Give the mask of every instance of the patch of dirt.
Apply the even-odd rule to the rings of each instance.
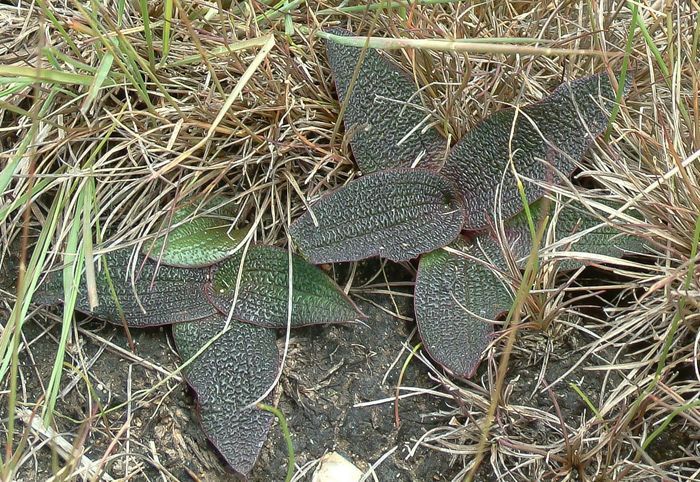
[[[364,323],[347,326],[310,327],[292,332],[288,355],[276,402],[287,418],[295,447],[297,466],[310,466],[326,452],[338,451],[364,471],[394,449],[374,470],[379,481],[452,481],[472,457],[464,458],[424,447],[415,448],[417,440],[432,428],[448,426],[453,416],[466,428],[444,442],[463,448],[475,443],[474,417],[483,417],[483,409],[424,394],[400,400],[401,426],[395,426],[393,402],[365,406],[356,405],[393,397],[406,351],[395,361],[415,324],[386,313],[397,310],[387,295],[357,302],[368,318]],[[131,330],[138,357],[131,356],[125,335],[120,328],[85,319],[72,335],[81,346],[69,345],[66,361],[74,367],[87,363],[89,384],[82,377],[82,370],[67,369],[63,375],[54,428],[72,443],[77,437],[86,436],[86,457],[102,463],[112,477],[131,476],[130,480],[234,480],[197,425],[192,395],[185,385],[174,379],[161,383],[180,362],[170,340],[169,329]],[[614,457],[613,448],[603,450],[588,463],[573,468],[562,456],[561,446],[564,435],[578,455],[595,448],[593,407],[600,407],[622,379],[616,372],[594,369],[615,357],[613,351],[605,349],[579,363],[584,350],[595,338],[578,327],[580,320],[570,319],[543,332],[523,329],[519,332],[507,375],[503,401],[494,422],[490,451],[498,454],[500,467],[515,467],[532,457],[525,473],[549,477],[599,476],[595,459]],[[26,345],[21,353],[20,405],[29,408],[45,392],[60,336],[59,325],[35,315],[24,327]],[[276,422],[250,479],[255,482],[284,480],[287,459],[286,446]],[[687,440],[674,422],[649,448],[654,460],[661,461],[682,457]],[[55,474],[47,447],[32,451],[19,474],[19,481],[45,480]],[[423,364],[413,359],[405,373],[402,386],[440,389]],[[488,377],[493,375],[493,354],[481,365],[470,389],[487,398]],[[501,480],[502,474],[486,456],[477,480]],[[398,313],[411,317],[411,298],[397,297]],[[627,407],[623,400],[604,419],[610,421]],[[39,447],[41,438],[32,433],[28,446]],[[541,388],[562,377],[550,391]],[[0,416],[7,419],[5,404],[0,404]],[[25,427],[19,423],[16,444]],[[515,473],[512,480],[531,480]],[[76,423],[91,418],[89,427]],[[311,480],[312,466],[303,480]],[[532,454],[521,447],[536,447]]]
[[[405,356],[390,370],[411,328],[407,322],[391,317],[368,303],[360,303],[360,307],[369,317],[365,324],[349,327],[333,326],[321,330],[310,328],[297,336],[291,362],[287,364],[280,406],[288,418],[300,464],[316,459],[328,451],[338,451],[364,470],[394,447],[399,448],[375,470],[379,480],[449,480],[456,471],[450,468],[450,456],[420,448],[412,458],[407,455],[416,440],[428,430],[448,422],[445,418],[433,418],[424,416],[443,407],[435,397],[421,396],[402,399],[399,406],[401,424],[399,428],[395,427],[393,402],[357,408],[356,404],[393,397]],[[254,481],[283,480],[285,453],[281,436],[277,432],[261,458],[262,468],[253,476]],[[420,364],[413,362],[407,369],[402,384],[407,386],[427,387],[433,385]],[[389,309],[391,304],[384,299],[383,305]],[[401,313],[410,314],[407,307]]]
[[[298,466],[314,461],[328,451],[338,451],[364,471],[392,448],[399,447],[375,469],[379,480],[451,480],[457,469],[450,468],[451,456],[420,448],[409,458],[409,451],[427,430],[447,423],[445,417],[423,416],[445,408],[437,398],[423,395],[400,400],[401,426],[395,427],[393,402],[363,407],[354,407],[359,403],[392,397],[406,352],[382,381],[413,327],[367,302],[359,302],[360,308],[369,316],[365,323],[348,326],[311,327],[294,331],[280,388],[277,393],[279,405],[286,417],[293,437]],[[70,344],[66,361],[72,364],[88,363],[91,389],[75,371],[77,383],[59,399],[56,408],[55,428],[71,443],[81,434],[75,422],[93,417],[86,445],[86,456],[94,461],[105,459],[104,465],[112,477],[136,476],[130,480],[151,480],[161,474],[180,480],[234,480],[199,430],[190,391],[174,379],[153,390],[180,361],[171,346],[167,329],[131,330],[138,356],[147,364],[164,368],[162,372],[128,357],[129,346],[122,329],[92,321],[81,323],[79,336],[80,350]],[[37,316],[25,326],[25,338],[33,341],[22,356],[21,369],[23,376],[22,399],[28,407],[43,394],[49,379],[59,335],[58,326]],[[250,479],[254,481],[283,480],[286,472],[286,448],[279,427],[275,424]],[[43,480],[54,475],[47,448],[33,454],[35,462],[25,464],[20,474],[22,481]],[[404,375],[403,386],[426,387],[435,385],[419,362],[413,361]],[[405,299],[398,304],[402,314],[411,315],[410,303]],[[71,372],[64,372],[61,389],[72,383]],[[378,301],[387,309],[394,309],[387,296]],[[40,443],[34,434],[30,440],[32,447]]]

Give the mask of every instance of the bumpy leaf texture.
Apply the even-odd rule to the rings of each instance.
[[[228,314],[234,301],[236,284],[240,272],[240,281],[233,316],[237,320],[272,328],[286,328],[288,319],[289,281],[289,260],[287,251],[267,246],[250,246],[245,255],[242,250],[211,270],[213,281],[210,294],[213,304],[224,314]],[[315,324],[336,323],[348,322],[364,316],[353,303],[339,288],[333,280],[317,267],[310,264],[295,254],[292,258],[293,282],[291,327],[296,327]]]
[[[511,158],[516,172],[528,178],[558,184],[561,180],[560,175],[568,176],[594,139],[606,128],[615,93],[607,74],[599,74],[561,85],[552,94],[541,101],[518,110],[510,109],[499,111],[470,130],[452,149],[441,172],[456,184],[465,201],[468,214],[465,229],[484,228],[492,214],[498,189],[503,181],[499,204],[503,218],[511,217],[523,208],[510,163]],[[525,183],[529,203],[544,195],[544,188],[533,183]]]
[[[472,376],[478,365],[483,350],[487,347],[493,326],[491,322],[510,309],[513,297],[504,256],[496,237],[486,230],[454,243],[449,247],[467,256],[441,249],[423,256],[420,260],[415,290],[415,314],[418,327],[426,349],[436,361],[458,376],[466,378]],[[618,257],[631,253],[643,253],[648,249],[640,238],[621,234],[618,227],[604,224],[594,231],[582,235],[574,244],[565,246],[569,250],[613,257]],[[598,218],[577,205],[566,205],[557,213],[554,240],[560,240],[602,224]],[[519,267],[523,267],[533,243],[525,214],[521,213],[504,224],[504,232],[509,251]],[[582,260],[569,258],[559,261],[558,268],[563,271],[576,269],[585,264]],[[536,222],[545,215],[542,200],[531,206],[531,212]]]
[[[326,40],[326,46],[330,65],[336,85],[338,96],[341,102],[347,102],[344,118],[345,127],[350,139],[353,155],[360,169],[366,174],[378,170],[399,167],[410,167],[419,158],[418,167],[430,167],[440,164],[446,151],[447,141],[433,128],[425,128],[430,122],[428,114],[421,103],[420,95],[413,78],[393,61],[383,56],[375,49],[364,49],[340,44],[332,40]],[[356,67],[364,50],[365,54],[349,98],[347,94]],[[349,31],[339,28],[332,28],[325,31],[340,36],[352,36]]]
[[[274,331],[253,325],[233,322],[227,332],[215,341],[183,371],[188,383],[196,393],[201,423],[207,437],[234,470],[245,476],[251,471],[266,439],[273,418],[269,413],[255,408],[246,408],[264,394],[274,382],[279,365],[279,355]],[[189,359],[210,340],[224,329],[226,318],[220,314],[192,323],[181,323],[173,326],[174,339],[179,353],[183,360]]]
[[[207,266],[222,260],[236,250],[247,233],[248,229],[240,229],[229,232],[229,225],[221,217],[214,214],[195,218],[174,228],[166,235],[159,237],[149,247],[149,256],[163,264],[182,267],[200,267]],[[184,207],[177,211],[172,220],[173,224],[180,223],[194,212],[194,207]]]
[[[290,227],[290,233],[304,255],[314,264],[358,260],[374,256],[380,256],[396,261],[407,260],[447,244],[458,236],[465,216],[463,204],[450,182],[438,174],[427,170],[409,169],[399,169],[377,172],[360,178],[340,189],[324,196],[316,203]]]
[[[494,319],[498,314],[509,309],[512,298],[509,290],[490,267],[463,256],[439,249],[421,257],[417,276],[414,296],[416,322],[425,348],[432,358],[458,376],[466,378],[472,376],[477,367],[483,351],[489,343],[493,328],[489,321]],[[478,244],[459,241],[452,244],[452,248],[462,251],[480,259],[485,258]],[[497,244],[488,239],[484,247],[489,252],[498,250]]]
[[[587,263],[586,258],[579,259],[568,252],[578,252],[614,258],[619,258],[625,255],[648,252],[648,248],[643,239],[622,233],[617,222],[607,223],[586,209],[578,202],[564,203],[556,213],[554,229],[554,242],[572,239],[557,249],[567,251],[567,257],[557,261],[558,271],[568,271],[577,269]],[[506,238],[509,243],[511,252],[520,267],[524,267],[525,259],[529,254],[532,244],[532,239],[524,211],[506,222],[504,228]],[[541,200],[531,205],[531,212],[536,224],[547,214],[544,209],[545,202]],[[540,251],[540,255],[548,256],[552,250],[550,246],[545,246]],[[608,207],[618,209],[620,204],[603,201]],[[593,228],[591,232],[576,235]],[[554,214],[554,203],[550,214]],[[631,212],[633,217],[639,213]]]
[[[122,313],[128,325],[134,327],[145,327],[197,320],[219,313],[206,297],[206,288],[209,283],[209,269],[191,269],[172,267],[163,265],[159,266],[153,261],[140,256],[134,265],[130,264],[132,249],[126,248],[103,255],[99,258],[103,264],[96,274],[96,285],[99,304],[93,311],[89,306],[86,282],[82,279],[76,304],[77,310],[118,325],[122,324]],[[62,301],[64,291],[60,271],[49,273],[34,295],[34,302],[44,304],[54,304]],[[104,264],[109,268],[110,286]],[[111,288],[113,287],[118,303],[114,299]],[[131,266],[135,266],[133,278]]]

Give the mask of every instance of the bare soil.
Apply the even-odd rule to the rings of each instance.
[[[447,426],[454,414],[459,413],[460,403],[425,394],[403,399],[399,403],[400,426],[396,426],[393,402],[360,407],[356,404],[393,397],[406,352],[394,363],[415,324],[387,314],[396,309],[388,296],[374,296],[371,302],[357,302],[369,319],[351,326],[310,327],[294,331],[281,383],[276,395],[277,404],[286,415],[294,443],[298,466],[310,465],[328,451],[338,451],[364,471],[395,447],[395,451],[376,467],[376,481],[451,481],[470,458],[419,446],[415,451],[417,440],[430,429]],[[86,456],[95,461],[102,460],[111,477],[133,480],[237,480],[236,475],[229,473],[198,427],[192,395],[185,385],[174,380],[152,390],[180,361],[171,344],[169,328],[132,330],[138,359],[131,356],[123,329],[86,318],[78,323],[77,342],[70,345],[67,361],[75,366],[87,362],[90,387],[78,371],[64,370],[61,390],[65,390],[56,407],[55,429],[71,442],[85,435]],[[592,413],[586,401],[568,385],[574,381],[594,406],[599,406],[595,395],[621,380],[590,368],[597,361],[589,359],[571,371],[553,391],[540,389],[569,371],[579,360],[580,348],[592,340],[577,330],[522,331],[511,360],[504,400],[507,407],[531,407],[562,418],[568,427],[576,427]],[[45,391],[60,336],[59,325],[37,314],[25,326],[26,349],[22,350],[20,395],[24,402],[36,401]],[[286,448],[278,426],[274,425],[250,481],[283,480],[286,470]],[[518,435],[502,438],[493,443],[509,444],[520,442],[547,445],[552,429],[536,417],[518,416],[508,422]],[[31,452],[33,460],[24,464],[18,480],[31,481],[49,479],[62,464],[46,447]],[[679,446],[688,444],[687,436],[671,428],[649,449],[663,461],[682,456]],[[402,385],[440,389],[424,365],[414,359],[406,370]],[[400,315],[412,316],[411,297],[395,297]],[[486,458],[478,480],[497,480]],[[552,463],[551,477],[564,476],[567,463]],[[506,409],[498,414],[497,425],[513,414]],[[88,432],[76,422],[93,418]],[[486,376],[487,364],[483,363],[475,378]],[[32,434],[29,446],[39,447],[39,440]],[[574,433],[569,434],[572,445],[578,443]],[[311,468],[303,480],[310,480]]]
[[[367,302],[360,302],[360,307],[369,317],[364,325],[311,327],[293,332],[283,378],[277,395],[279,406],[285,414],[293,437],[298,466],[313,461],[329,451],[338,451],[364,470],[397,445],[397,450],[375,470],[379,480],[451,480],[450,456],[423,449],[407,459],[408,451],[425,431],[446,423],[445,417],[425,416],[440,409],[439,399],[423,396],[411,397],[400,401],[401,426],[396,428],[392,402],[370,407],[354,407],[358,403],[392,397],[404,358],[391,370],[384,383],[385,374],[396,358],[412,327]],[[120,430],[124,428],[110,454],[117,456],[105,465],[112,477],[136,476],[132,480],[152,480],[162,472],[176,480],[236,480],[235,475],[228,472],[198,428],[191,391],[183,384],[172,381],[127,405],[127,400],[152,387],[164,378],[164,374],[131,359],[105,345],[97,336],[128,352],[129,346],[122,329],[91,320],[82,321],[79,340],[82,357],[91,363],[89,370],[92,396],[82,379],[57,402],[56,429],[72,442],[80,431],[75,421],[88,419],[91,413],[97,413],[88,438],[86,455],[92,460],[100,460]],[[37,316],[25,326],[26,338],[34,341],[22,356],[23,400],[32,401],[40,397],[49,378],[59,336],[58,325]],[[131,331],[139,358],[168,370],[174,370],[179,360],[171,345],[168,328]],[[279,428],[275,425],[250,480],[257,481],[283,480],[286,470],[286,447]],[[24,464],[22,480],[45,480],[54,474],[48,449],[35,453],[35,463]],[[434,385],[420,365],[412,362],[404,376],[403,385],[423,387]],[[410,315],[410,304],[403,300],[402,313]],[[64,371],[63,387],[72,382]],[[387,309],[394,309],[390,302],[382,300]],[[76,347],[70,346],[71,354],[77,353]]]

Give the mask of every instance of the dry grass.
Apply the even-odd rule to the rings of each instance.
[[[565,285],[545,266],[538,277],[524,323],[545,329],[520,330],[511,359],[513,364],[488,439],[482,470],[506,480],[651,480],[693,480],[700,477],[700,393],[697,249],[700,204],[699,19],[697,0],[640,5],[635,29],[630,5],[623,2],[462,2],[419,1],[393,8],[335,8],[328,2],[237,2],[227,11],[207,2],[148,4],[150,21],[144,22],[138,2],[41,1],[0,4],[0,232],[6,252],[25,234],[39,241],[16,299],[8,292],[10,314],[0,335],[2,424],[9,443],[3,457],[5,478],[26,471],[43,444],[42,437],[18,421],[26,409],[37,412],[47,424],[73,425],[74,451],[56,464],[70,473],[81,466],[75,455],[91,443],[88,427],[113,440],[104,457],[123,458],[130,448],[129,422],[106,429],[98,416],[69,421],[53,408],[58,395],[73,379],[91,380],[89,359],[80,349],[87,333],[72,327],[70,314],[27,332],[28,320],[37,318],[23,295],[45,266],[67,256],[89,264],[93,252],[142,243],[161,229],[168,213],[190,198],[203,202],[219,193],[233,200],[240,212],[231,227],[253,226],[253,241],[282,245],[287,243],[286,228],[310,200],[356,176],[348,148],[336,123],[339,110],[320,39],[314,33],[324,25],[341,24],[360,34],[420,40],[466,38],[491,40],[472,52],[418,48],[391,53],[416,76],[435,124],[453,142],[486,115],[507,105],[539,99],[562,81],[605,69],[618,70],[628,61],[634,80],[633,90],[619,112],[608,142],[597,143],[581,172],[642,213],[645,222],[629,222],[629,231],[652,240],[659,257],[643,267],[622,264],[610,270],[621,277],[585,303],[563,303],[584,292],[575,278]],[[457,397],[454,423],[427,435],[417,444],[452,453],[462,476],[470,471],[494,385],[502,343],[496,342],[488,355],[488,370],[471,384],[451,380],[433,367],[434,377]],[[32,356],[32,345],[58,332],[56,362],[36,392],[22,389],[32,376],[18,359]],[[539,55],[510,42],[503,53],[502,38],[531,38],[526,47],[595,50],[599,55]],[[551,379],[546,367],[553,360],[572,357],[578,362]],[[557,399],[585,399],[586,408],[576,413],[561,413]],[[132,395],[122,410],[168,394],[146,390]],[[147,450],[148,463],[158,468],[158,447]],[[165,29],[164,15],[172,4],[172,28]],[[534,394],[543,394],[552,402],[547,409]],[[147,368],[155,374],[174,369],[169,366]],[[527,384],[527,394],[518,394],[517,384]],[[577,388],[595,386],[595,394]],[[159,468],[164,481],[173,477]],[[569,339],[584,340],[572,348]]]

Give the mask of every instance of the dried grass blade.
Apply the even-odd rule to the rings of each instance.
[[[243,89],[254,73],[275,45],[274,36],[271,34],[264,37],[265,42],[259,53],[255,57],[238,82],[233,90],[229,95],[214,121],[212,123],[206,135],[198,142],[193,146],[182,153],[162,168],[151,177],[157,177],[162,176],[177,166],[199,149],[204,146],[213,135],[226,114],[237,97],[242,93]]]

